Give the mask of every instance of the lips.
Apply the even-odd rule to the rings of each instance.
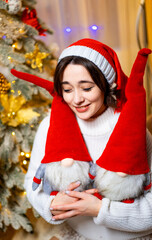
[[[90,105],[89,103],[88,105],[77,107],[75,107],[76,111],[80,113],[86,112],[88,109]]]

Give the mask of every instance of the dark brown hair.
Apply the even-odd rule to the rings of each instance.
[[[75,64],[84,66],[90,74],[90,75],[95,83],[100,89],[104,94],[104,101],[105,105],[113,107],[116,107],[117,104],[116,97],[118,94],[117,90],[116,89],[116,85],[112,90],[109,84],[100,70],[95,64],[87,59],[77,56],[69,56],[64,58],[58,63],[58,64],[55,71],[54,78],[54,88],[58,95],[62,96],[62,89],[61,84],[63,76],[63,73],[68,64]]]

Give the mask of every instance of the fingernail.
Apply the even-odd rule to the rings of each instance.
[[[76,184],[80,184],[82,183],[78,180],[77,182],[76,180]]]
[[[51,208],[50,206],[50,210],[53,210],[52,206]]]
[[[53,219],[52,217],[52,221],[55,221],[54,217]]]
[[[66,189],[65,193],[68,194],[71,192],[67,190]]]

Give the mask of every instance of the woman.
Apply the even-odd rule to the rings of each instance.
[[[54,80],[55,91],[72,111],[74,114],[84,140],[91,159],[95,163],[105,151],[111,138],[112,133],[119,124],[126,101],[125,92],[127,82],[127,78],[121,69],[116,53],[109,47],[97,41],[90,39],[82,39],[65,49],[61,55],[56,70]],[[112,201],[106,197],[101,200],[94,195],[97,189],[92,189],[82,192],[72,191],[82,183],[78,182],[71,183],[68,187],[66,192],[59,192],[55,195],[50,196],[46,194],[39,188],[33,193],[32,186],[33,177],[42,159],[48,158],[47,153],[48,146],[52,144],[49,140],[49,117],[46,117],[40,125],[35,139],[28,171],[25,178],[25,188],[27,192],[27,197],[33,206],[47,222],[54,224],[58,224],[66,220],[69,224],[79,235],[83,236],[87,239],[106,239],[104,240],[113,239],[149,239],[152,232],[152,195],[150,191],[135,199],[134,202],[129,204],[117,201]],[[149,177],[147,164],[144,160],[142,164],[133,163],[134,166],[124,167],[124,163],[120,163],[121,159],[114,164],[113,161],[107,159],[108,165],[102,165],[105,169],[119,173],[129,174],[129,168],[133,167],[136,174],[145,174]],[[147,154],[149,166],[151,165],[152,155],[152,139],[147,130]],[[113,152],[109,152],[111,158],[116,157]],[[124,153],[119,145],[120,155]],[[69,133],[65,130],[65,139]],[[79,155],[78,150],[73,157]],[[119,141],[119,135],[117,134],[118,143]],[[61,119],[63,129],[64,124]],[[121,133],[120,135],[120,143],[121,141]]]

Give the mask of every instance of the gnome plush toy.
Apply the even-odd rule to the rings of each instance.
[[[78,191],[82,191],[88,188],[89,182],[90,184],[90,179],[88,174],[89,170],[89,163],[82,161],[78,161],[74,160],[71,158],[66,158],[62,160],[57,162],[53,162],[45,164],[41,163],[34,177],[32,187],[33,191],[35,191],[38,187],[41,181],[42,178],[43,180],[43,191],[50,195],[54,195],[58,192],[60,191],[64,191],[68,188],[69,184],[73,182],[80,181],[81,184],[74,190]]]
[[[32,188],[34,192],[39,186],[42,180],[43,191],[50,195],[56,195],[58,191],[62,191],[66,190],[69,184],[73,182],[80,181],[80,186],[75,190],[80,191],[87,189],[90,182],[89,171],[91,161],[92,161],[89,155],[82,136],[77,123],[75,120],[75,116],[68,106],[61,97],[54,93],[53,87],[53,83],[49,81],[30,74],[17,71],[12,68],[11,73],[17,77],[27,81],[35,84],[48,90],[50,94],[54,97],[52,102],[50,124],[46,144],[45,155],[40,164],[33,179]],[[83,147],[83,151],[80,151],[82,145]],[[79,139],[79,141],[76,140]]]
[[[143,75],[148,55],[152,51],[148,49],[143,49],[139,52],[133,67],[130,77],[128,78],[123,72],[116,54],[113,50],[104,44],[92,39],[81,39],[64,50],[60,56],[59,61],[68,56],[79,56],[87,59],[93,62],[102,72],[109,84],[116,83],[118,90],[121,90],[121,95],[118,100],[117,111],[121,112],[117,123],[111,135],[103,153],[94,166],[87,149],[79,127],[74,114],[61,97],[53,91],[53,83],[35,76],[25,73],[19,72],[15,70],[11,70],[12,74],[17,77],[33,83],[39,86],[46,88],[54,97],[51,110],[50,126],[48,131],[44,158],[43,158],[35,176],[33,180],[33,190],[35,190],[43,179],[44,190],[49,193],[53,191],[60,191],[63,178],[60,178],[60,171],[56,170],[55,175],[53,172],[53,163],[56,169],[61,168],[61,164],[65,170],[64,163],[69,169],[76,162],[80,163],[80,167],[81,171],[79,176],[74,179],[70,178],[68,173],[68,183],[79,180],[81,183],[80,175],[84,175],[84,180],[81,191],[89,184],[88,174],[90,165],[90,177],[94,176],[94,182],[101,196],[120,201],[126,199],[134,198],[138,196],[144,191],[144,187],[146,176],[149,172],[149,168],[146,153],[146,109],[145,92],[143,86]],[[78,166],[72,172],[78,172]],[[59,189],[55,182],[58,180]],[[49,174],[53,176],[51,180]],[[64,191],[67,186],[65,183]]]
[[[135,198],[142,194],[150,188],[150,179],[149,168],[147,163],[146,146],[146,97],[145,90],[143,86],[143,75],[148,55],[152,51],[148,49],[143,49],[139,51],[139,52],[129,77],[127,83],[125,90],[126,101],[122,109],[117,123],[111,135],[104,151],[102,155],[90,169],[90,173],[98,190],[102,197],[106,197],[112,200],[122,201],[123,200],[127,202],[131,201]]]

